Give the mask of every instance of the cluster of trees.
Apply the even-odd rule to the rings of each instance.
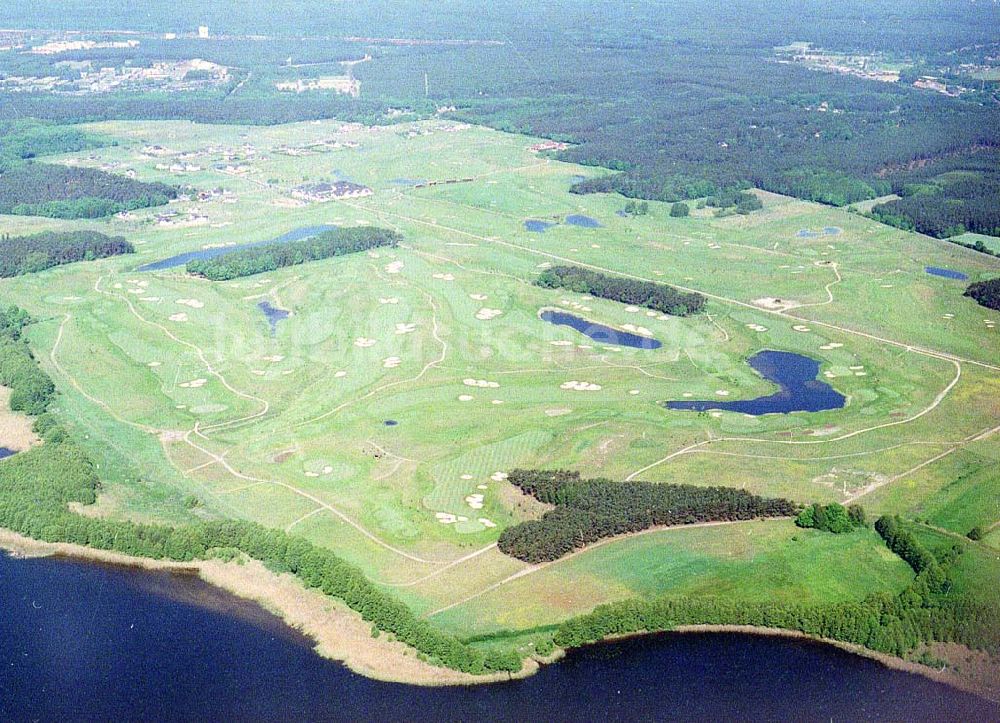
[[[630,200],[625,205],[621,211],[621,214],[625,216],[644,216],[649,214],[649,205],[647,201],[638,201]]]
[[[572,551],[603,538],[640,531],[655,526],[789,516],[795,514],[796,506],[788,500],[761,497],[734,488],[654,483],[638,481],[615,482],[605,479],[581,479],[578,472],[563,470],[518,470],[510,472],[509,481],[526,493],[545,503],[556,506],[537,520],[526,521],[504,530],[498,541],[500,551],[527,562],[534,563],[555,560]]]
[[[280,268],[341,255],[360,252],[383,246],[396,246],[403,239],[400,234],[392,230],[368,226],[352,228],[336,228],[305,239],[248,247],[212,258],[188,262],[186,268],[189,273],[200,275],[211,280],[220,281],[273,271]]]
[[[995,200],[1000,196],[1000,149],[988,147],[951,155],[890,174],[891,190],[901,198],[876,205],[870,211],[871,218],[907,230],[913,230],[939,238],[948,238],[968,232],[1000,236],[1000,211]]]
[[[993,279],[976,282],[969,285],[963,295],[970,297],[982,306],[996,310],[1000,310],[1000,278]]]
[[[0,277],[10,277],[39,271],[56,266],[87,260],[93,260],[117,255],[134,253],[134,247],[122,237],[111,237],[95,231],[72,231],[68,232],[45,232],[33,235],[17,237],[3,236],[0,240]]]
[[[671,205],[670,216],[676,218],[680,218],[689,216],[690,212],[689,206],[683,202],[676,202]]]
[[[715,208],[724,211],[735,207],[736,212],[744,215],[763,208],[763,204],[756,195],[737,188],[728,188],[720,191],[708,197],[705,202],[706,206]]]
[[[866,515],[861,505],[852,505],[845,507],[837,502],[824,505],[816,503],[803,508],[795,520],[796,525],[803,528],[813,528],[837,534],[850,532],[859,527],[866,525]]]
[[[53,542],[67,542],[149,558],[189,561],[237,551],[266,564],[269,568],[294,574],[306,585],[343,601],[379,630],[391,633],[432,663],[474,674],[521,670],[521,658],[510,649],[483,650],[467,645],[415,615],[407,606],[366,579],[361,571],[329,551],[305,540],[243,520],[202,522],[176,527],[78,515],[69,510],[70,503],[94,504],[100,480],[89,456],[46,410],[55,394],[51,381],[35,362],[20,335],[29,317],[17,308],[0,311],[0,383],[12,388],[12,400],[30,397],[35,402],[24,410],[36,416],[35,429],[45,442],[0,464],[0,526],[33,538]],[[44,379],[44,393],[39,393],[38,379]]]
[[[27,162],[9,168],[0,173],[0,213],[19,215],[37,215],[69,219],[102,217],[123,211],[165,204],[177,196],[177,189],[162,183],[146,183],[96,169]]]
[[[941,592],[946,584],[946,577],[933,553],[921,544],[913,534],[902,522],[898,516],[882,516],[875,522],[875,529],[886,543],[887,547],[907,563],[918,576],[924,576],[931,590],[935,592]]]
[[[563,647],[577,646],[615,635],[666,630],[688,624],[749,625],[796,630],[820,637],[858,644],[870,649],[900,656],[909,653],[922,644],[937,641],[958,643],[995,654],[1000,653],[1000,615],[995,607],[959,594],[947,585],[949,569],[964,551],[960,545],[943,552],[939,561],[926,552],[911,554],[914,550],[922,549],[900,522],[880,519],[877,525],[886,531],[889,547],[907,553],[921,568],[912,583],[898,594],[878,592],[860,601],[847,601],[829,604],[808,604],[740,601],[729,598],[705,597],[665,597],[653,600],[633,599],[600,606],[591,613],[568,620],[559,627],[553,641]]]
[[[707,300],[701,294],[680,291],[668,285],[619,277],[615,277],[578,267],[568,266],[556,266],[541,273],[535,284],[544,288],[565,288],[573,291],[632,305],[641,306],[667,314],[685,316],[701,312]]]
[[[101,137],[82,131],[75,127],[30,119],[19,119],[0,121],[0,171],[25,160],[45,155],[73,152],[104,146],[108,143]]]

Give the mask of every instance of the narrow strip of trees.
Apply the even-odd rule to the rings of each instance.
[[[816,503],[803,508],[795,520],[796,525],[803,528],[812,528],[837,534],[847,533],[866,525],[866,515],[861,505],[852,505],[845,507],[838,503],[832,503],[825,505]]]
[[[734,488],[655,483],[638,481],[616,482],[605,479],[582,479],[579,473],[565,470],[517,470],[510,472],[509,481],[526,493],[556,507],[537,520],[527,521],[504,530],[498,541],[500,551],[527,562],[536,563],[554,560],[595,541],[620,534],[637,532],[654,526],[691,524],[702,522],[743,520],[794,515],[798,508],[786,499],[765,498]]]
[[[700,312],[705,308],[706,298],[700,294],[692,292],[683,292],[668,285],[608,275],[575,266],[556,266],[541,273],[535,284],[544,288],[565,288],[575,292],[647,308],[671,315],[686,316]]]
[[[56,266],[82,261],[99,259],[117,255],[134,253],[134,247],[122,237],[111,237],[95,231],[73,231],[69,232],[45,232],[33,235],[16,237],[5,236],[0,239],[0,277],[11,277],[40,271]]]
[[[249,247],[211,258],[188,262],[186,268],[189,273],[196,274],[214,281],[222,281],[262,273],[271,272],[281,268],[337,256],[361,252],[380,247],[395,247],[403,238],[396,231],[375,227],[359,227],[355,228],[335,228],[305,239],[293,241],[272,243]]]

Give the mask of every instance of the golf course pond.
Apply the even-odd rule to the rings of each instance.
[[[274,306],[270,302],[265,300],[258,303],[257,308],[265,315],[270,327],[271,335],[274,336],[276,332],[278,322],[283,320],[289,317],[291,312]]]
[[[556,325],[568,326],[583,334],[592,340],[605,344],[650,350],[660,348],[663,344],[656,339],[627,331],[617,329],[588,320],[569,313],[555,310],[545,309],[540,312],[539,316],[543,320]]]
[[[924,271],[928,274],[950,279],[961,280],[968,280],[968,275],[957,271],[945,268],[932,266],[926,266]]]
[[[137,270],[142,272],[162,270],[186,265],[188,262],[213,258],[243,249],[278,243],[284,243],[304,239],[329,230],[336,227],[330,225],[319,225],[299,228],[275,238],[263,241],[235,245],[219,246],[180,254],[141,266]]]
[[[484,686],[422,687],[372,680],[315,654],[310,640],[258,605],[230,595],[189,574],[134,569],[63,558],[12,558],[0,552],[0,680],[0,718],[7,720],[407,720],[719,720],[997,720],[1000,706],[921,677],[809,640],[722,633],[661,634],[582,648],[529,678]]]
[[[664,404],[670,409],[703,411],[708,410],[723,410],[755,415],[804,411],[815,412],[842,408],[847,399],[825,382],[817,379],[821,362],[809,357],[790,352],[764,350],[750,357],[748,361],[751,367],[765,379],[778,385],[780,389],[775,393],[749,400],[730,401],[712,400],[669,401]]]
[[[5,447],[0,446],[0,460],[11,456],[15,454],[15,451]]]

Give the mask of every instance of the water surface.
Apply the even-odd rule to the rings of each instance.
[[[332,229],[337,227],[330,225],[320,225],[298,228],[276,238],[263,241],[205,249],[183,253],[165,259],[140,266],[137,271],[156,271],[185,265],[190,261],[210,259],[239,250],[275,243],[284,243],[304,239]]]
[[[11,456],[15,454],[15,451],[5,447],[0,446],[0,460]]]
[[[589,228],[600,228],[603,226],[596,219],[584,215],[574,214],[566,217],[564,221],[568,224],[580,227]]]
[[[840,408],[844,406],[846,398],[826,383],[817,379],[820,363],[812,358],[789,352],[766,350],[753,355],[748,361],[751,367],[767,380],[779,384],[779,392],[749,400],[732,401],[712,400],[690,401],[670,401],[665,403],[667,408],[702,411],[711,409],[732,411],[755,415],[804,411],[814,412]]]
[[[540,318],[552,324],[569,326],[595,341],[606,344],[642,349],[656,349],[662,346],[661,342],[653,338],[617,329],[590,321],[569,313],[552,310],[542,310]]]
[[[288,318],[290,311],[273,306],[270,302],[265,300],[258,303],[257,307],[266,317],[270,327],[271,335],[275,336],[278,322]]]
[[[527,231],[540,233],[544,233],[548,229],[558,224],[539,220],[524,220],[524,227]]]
[[[967,280],[968,276],[961,272],[945,268],[932,266],[925,266],[925,272],[929,274],[950,279],[963,280]]]
[[[527,679],[481,687],[424,688],[369,680],[313,653],[308,640],[253,603],[236,599],[191,576],[92,564],[64,559],[15,559],[0,556],[0,720],[228,720],[251,721],[326,720],[338,721],[575,720],[785,720],[789,721],[870,720],[943,721],[997,720],[1000,707],[918,676],[881,667],[878,663],[815,642],[734,634],[666,634],[599,645],[571,652],[566,659]]]

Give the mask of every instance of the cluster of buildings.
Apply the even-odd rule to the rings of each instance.
[[[302,79],[275,83],[276,89],[283,92],[291,92],[300,93],[308,91],[327,90],[356,97],[360,95],[360,81],[348,75],[340,75],[338,76],[324,76],[316,78]]]
[[[199,58],[190,60],[158,62],[146,67],[135,67],[131,66],[94,68],[91,61],[82,61],[73,63],[74,68],[79,67],[79,77],[74,79],[55,76],[11,76],[0,80],[0,88],[11,91],[32,92],[45,91],[75,94],[104,93],[125,90],[142,90],[153,89],[171,91],[183,91],[200,89],[225,83],[229,80],[229,68]],[[77,41],[82,44],[92,41]]]
[[[366,186],[346,181],[334,181],[303,184],[294,188],[291,194],[294,198],[310,202],[325,202],[339,199],[358,198],[372,195],[372,189]]]
[[[547,151],[561,151],[570,147],[571,144],[549,140],[547,141],[539,142],[529,147],[529,152],[537,153]]]

